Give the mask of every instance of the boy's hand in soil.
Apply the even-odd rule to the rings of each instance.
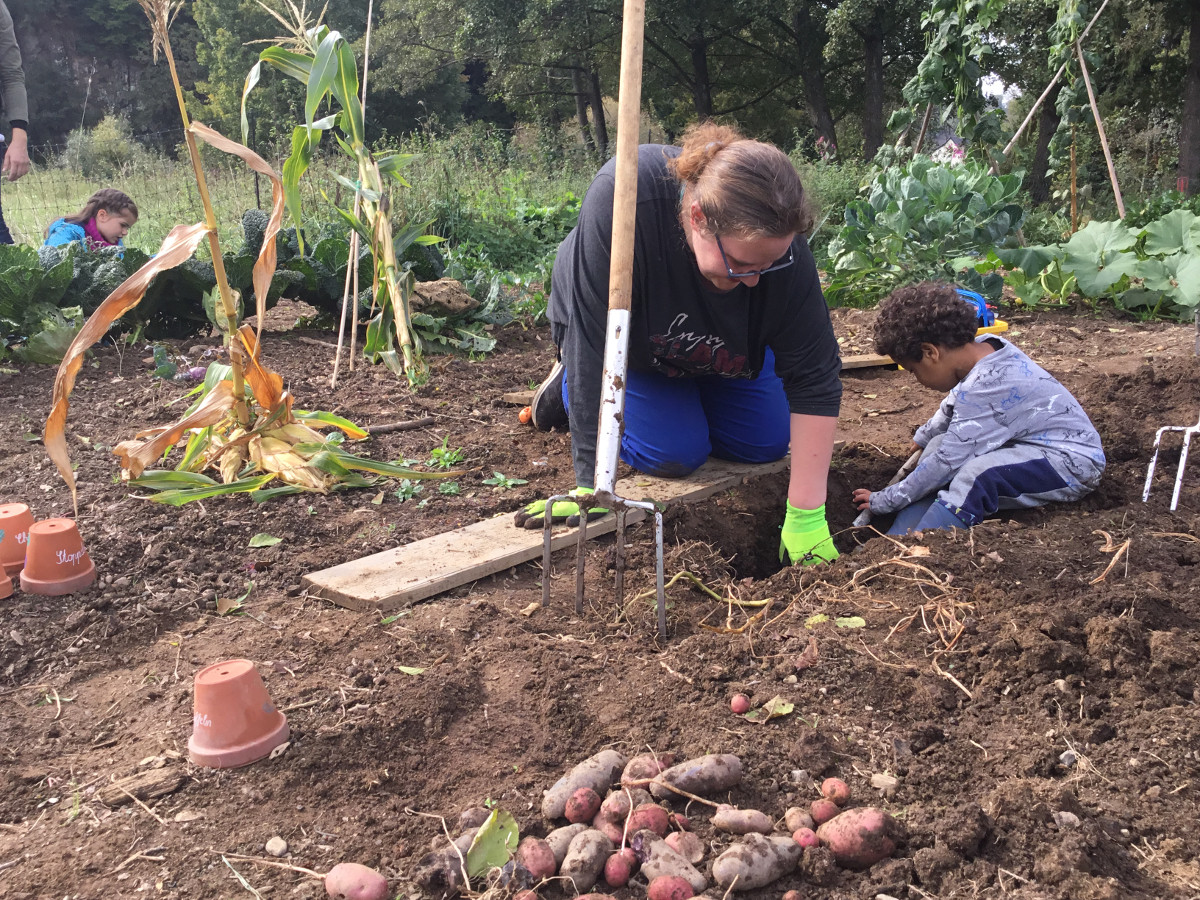
[[[835,560],[840,556],[833,543],[825,516],[825,505],[813,510],[804,510],[794,507],[789,501],[786,506],[787,512],[781,531],[779,558],[781,563],[808,565],[814,565]]]
[[[869,510],[869,503],[872,493],[870,490],[861,488],[853,490],[852,499],[858,510],[863,511]]]
[[[538,529],[543,528],[547,500],[538,500],[529,504],[517,512],[514,519],[516,526],[528,529]],[[559,501],[553,504],[551,511],[551,522],[565,522],[570,526],[577,526],[579,522],[579,508],[577,503],[568,501]],[[588,511],[588,522],[607,514],[607,509],[593,507]],[[594,488],[578,487],[572,493],[579,495],[593,495]]]

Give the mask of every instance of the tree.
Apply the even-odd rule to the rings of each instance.
[[[1200,0],[1192,0],[1184,6],[1188,13],[1189,47],[1182,116],[1179,161],[1177,171],[1181,187],[1189,196],[1200,193]]]

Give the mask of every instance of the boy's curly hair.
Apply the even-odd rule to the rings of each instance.
[[[975,306],[962,298],[952,285],[930,281],[898,288],[881,303],[874,328],[876,353],[889,356],[901,365],[922,360],[922,344],[927,343],[951,349],[960,347],[974,340],[978,326],[978,312]]]

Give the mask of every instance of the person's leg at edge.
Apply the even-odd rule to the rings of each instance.
[[[1041,450],[1032,446],[1017,445],[1004,447],[971,460],[961,469],[918,525],[918,529],[933,528],[967,528],[995,515],[1000,509],[1029,508],[1050,502],[1075,500],[1086,491],[1077,486],[1073,487],[1054,469]]]
[[[919,529],[919,524],[935,502],[937,496],[931,495],[913,502],[897,512],[892,525],[886,533],[892,536],[901,536]]]
[[[694,378],[670,378],[654,373],[627,371],[624,422],[620,455],[622,460],[639,471],[654,476],[671,478],[688,476],[703,464],[711,451],[708,435],[708,425]],[[568,411],[570,402],[566,377],[563,381],[563,401]]]
[[[774,353],[767,348],[763,370],[756,379],[735,379],[718,376],[707,376],[697,379],[699,394],[707,419],[713,455],[719,458],[748,463],[763,463],[782,458],[787,452],[790,440],[790,417],[788,404],[781,380],[774,372]]]

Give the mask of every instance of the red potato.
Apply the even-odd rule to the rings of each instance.
[[[616,900],[616,898],[609,894],[599,893],[589,893],[577,896],[574,900]]]
[[[738,715],[742,715],[749,711],[751,704],[749,697],[741,693],[737,693],[732,696],[730,702],[730,707],[732,712]]]
[[[334,900],[388,900],[390,896],[387,879],[373,869],[357,863],[338,863],[326,875],[324,882],[327,895]]]
[[[566,802],[564,809],[565,816],[570,823],[586,823],[594,819],[600,808],[602,801],[600,795],[593,789],[589,787],[582,787],[575,791]]]
[[[540,900],[537,892],[531,889],[527,889],[519,891],[513,895],[513,900]]]
[[[667,786],[670,785],[692,794],[704,795],[721,793],[734,787],[741,781],[742,765],[739,758],[731,754],[711,754],[678,764],[663,772],[650,784],[651,795],[659,799],[678,799],[679,795]]]
[[[831,777],[824,780],[821,787],[821,793],[824,798],[833,802],[839,807],[845,807],[849,802],[851,798],[851,792],[850,788],[843,780]]]
[[[631,846],[641,862],[641,874],[649,881],[664,875],[677,875],[687,880],[691,886],[694,894],[700,894],[708,887],[707,878],[701,873],[685,858],[672,849],[661,837],[648,829],[635,833],[631,841]]]
[[[640,805],[629,816],[627,831],[630,835],[644,829],[652,831],[662,838],[670,831],[670,821],[668,811],[655,803]]]
[[[840,813],[839,807],[831,801],[826,799],[815,801],[811,804],[811,816],[815,824],[819,826],[829,821]]]
[[[653,797],[646,788],[633,787],[633,788],[627,787],[623,789],[628,792],[632,808],[635,809],[645,804],[650,804],[655,802]]]
[[[704,845],[698,837],[690,832],[682,831],[673,832],[665,837],[665,842],[677,853],[693,865],[699,864],[704,858]]]
[[[774,823],[772,819],[760,811],[751,809],[741,810],[729,805],[719,805],[710,822],[716,830],[739,835],[751,833],[770,834],[774,829]]]
[[[802,828],[807,828],[812,829],[816,827],[809,813],[803,809],[798,807],[791,807],[785,813],[785,823],[788,831],[793,833]]]
[[[604,801],[592,822],[592,827],[602,831],[615,843],[619,844],[623,839],[625,822],[631,810],[631,797],[623,790],[611,792]]]
[[[682,831],[691,831],[691,823],[689,817],[683,814],[671,812],[669,816],[670,824]]]
[[[571,841],[580,833],[587,830],[587,825],[580,823],[560,827],[550,832],[545,839],[553,852],[556,863],[556,867],[561,865],[568,851]]]
[[[694,895],[692,888],[687,880],[679,876],[663,875],[653,879],[649,884],[647,893],[649,900],[690,900]]]
[[[796,890],[791,890],[784,893],[781,900],[802,900],[802,893]]]
[[[589,828],[579,833],[572,839],[566,855],[559,869],[559,874],[572,883],[576,892],[587,892],[594,886],[604,868],[606,862],[615,849],[613,843],[603,832]]]
[[[626,763],[625,757],[613,750],[604,750],[576,766],[556,782],[543,796],[542,811],[544,817],[552,821],[563,817],[568,799],[580,788],[590,788],[600,794],[606,793],[610,785],[615,782]]]
[[[803,849],[818,846],[820,842],[815,833],[811,828],[803,827],[796,830],[793,834],[793,838]]]
[[[521,839],[515,853],[516,861],[526,868],[536,881],[539,881],[553,877],[559,865],[549,844],[543,839],[532,836],[528,836]]]
[[[749,891],[763,887],[794,871],[804,852],[791,837],[767,836],[752,832],[725,851],[714,861],[712,871],[714,880],[723,888],[735,891]]]
[[[637,857],[630,848],[626,848],[609,857],[605,864],[604,871],[604,880],[610,886],[615,888],[624,886],[636,871],[638,867]]]
[[[820,826],[816,833],[821,842],[829,848],[838,864],[851,869],[864,869],[892,855],[905,834],[904,826],[883,809],[863,807],[845,811]]]
[[[676,755],[672,753],[652,754],[637,755],[629,760],[622,773],[620,782],[623,786],[634,787],[645,787],[657,776],[675,763]]]

